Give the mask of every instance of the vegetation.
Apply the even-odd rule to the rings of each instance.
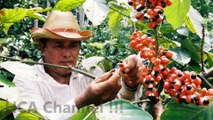
[[[13,1],[15,0],[0,0],[0,50],[2,55],[19,59],[23,59],[31,61],[36,61],[41,58],[41,54],[36,43],[32,43],[29,29],[33,27],[41,27],[46,18],[47,13],[51,10],[54,9],[65,11],[72,10],[78,19],[82,29],[90,29],[93,33],[93,37],[88,41],[82,42],[82,46],[80,54],[79,60],[94,56],[103,56],[106,60],[99,64],[106,71],[112,68],[117,67],[117,63],[130,54],[138,54],[138,50],[133,50],[130,46],[130,37],[134,32],[139,30],[144,34],[146,34],[154,39],[158,39],[158,43],[166,49],[172,51],[173,55],[167,67],[170,68],[175,67],[182,71],[194,71],[198,74],[206,76],[206,78],[202,78],[202,87],[211,88],[212,81],[213,53],[213,2],[209,0],[172,0],[172,5],[164,9],[164,13],[166,19],[163,23],[158,25],[157,29],[148,28],[148,21],[139,21],[135,18],[135,14],[129,5],[121,2],[123,0],[101,0],[97,1],[93,0],[62,0],[58,1],[54,0],[27,0],[29,1],[21,0]],[[127,115],[134,119],[146,118],[148,120],[159,118],[163,120],[179,119],[188,120],[195,120],[212,119],[213,103],[211,103],[207,106],[198,106],[191,104],[181,104],[176,102],[171,96],[161,89],[162,84],[159,82],[156,88],[160,91],[160,104],[155,104],[147,100],[147,96],[142,96],[142,101],[134,101],[133,104],[127,101],[119,100],[107,103],[96,108],[88,109],[88,105],[85,109],[86,112],[78,113],[70,119],[82,119],[88,116],[91,120],[96,118],[105,119],[115,119],[125,115]],[[6,99],[10,90],[15,90],[11,81],[12,81],[14,75],[1,68],[0,73],[0,85],[10,86],[12,87],[0,87],[0,89],[8,89],[5,94],[1,94],[0,99]],[[16,109],[21,109],[4,100],[0,101],[0,119],[12,119],[11,115],[7,117],[4,115],[8,115]],[[36,112],[31,113],[31,110],[24,110],[19,116],[19,119],[26,119],[21,117],[22,116],[32,118],[41,118],[46,119]],[[102,114],[94,113],[101,107],[105,110]],[[89,9],[90,12],[85,11],[91,3],[95,6]],[[159,117],[154,116],[158,113],[164,112]],[[117,112],[111,116],[110,111]],[[115,107],[122,106],[122,108],[112,109]],[[99,11],[103,11],[103,14],[99,15]],[[98,18],[101,21],[93,21]],[[2,62],[9,59],[1,59]],[[165,107],[164,111],[160,110]],[[91,18],[94,13],[96,15]],[[126,117],[121,119],[127,119]]]

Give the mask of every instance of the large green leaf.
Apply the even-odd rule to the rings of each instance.
[[[40,113],[35,110],[29,110],[25,111],[26,110],[22,111],[21,111],[16,118],[16,120],[43,120],[44,118]]]
[[[65,11],[69,11],[74,9],[81,5],[86,1],[84,0],[62,0],[58,1],[53,9],[56,10]]]
[[[45,12],[51,10],[51,9],[52,8],[48,7],[44,9],[39,7],[36,8],[34,8],[28,9],[27,14],[27,16],[34,19],[38,19],[42,21],[45,21],[46,20],[46,16],[42,14],[39,13]]]
[[[82,108],[75,114],[69,119],[72,120],[82,120],[89,114],[90,114],[88,118],[85,120],[96,120],[95,110],[94,112],[93,109],[94,111],[94,107],[90,106],[85,106],[87,107]]]
[[[202,24],[205,24],[205,20],[200,14],[200,13],[191,6],[189,11],[187,15],[187,19],[185,21],[186,26],[188,27],[191,32],[196,33],[200,36],[201,39],[202,37]]]
[[[4,100],[0,100],[0,120],[1,120],[11,113],[16,110],[16,106],[13,104]]]
[[[20,93],[19,92],[15,86],[16,85],[9,80],[5,79],[5,78],[0,76],[0,87],[1,85],[0,90],[0,99],[2,99],[6,100],[10,102],[15,102],[13,101],[19,102],[21,99]]]
[[[199,47],[193,44],[190,39],[185,39],[187,40],[183,40],[181,43],[182,46],[181,47],[187,50],[187,54],[188,52],[192,60],[199,64],[200,64],[200,59],[201,55],[200,57],[200,51]],[[204,61],[206,59],[206,55],[204,55]]]
[[[208,52],[205,54],[207,54],[206,67],[209,68],[213,67],[213,54],[212,54]]]
[[[202,106],[198,106],[191,104],[179,104],[173,100],[171,101],[170,101],[167,107],[164,111],[161,116],[161,120],[213,120],[213,106],[212,102],[209,106],[204,107]]]
[[[84,12],[89,20],[93,23],[94,26],[100,25],[102,22],[106,17],[109,10],[108,6],[105,0],[85,0],[87,1],[83,4]]]
[[[174,53],[173,57],[172,58],[173,60],[177,62],[183,66],[189,63],[191,59],[190,56],[182,49],[179,48],[172,50]]]
[[[121,30],[122,29],[121,22],[122,18],[123,20],[123,15],[119,14],[121,13],[115,12],[111,15],[111,16],[108,22],[108,24],[111,30],[113,37],[117,36]]]
[[[174,48],[178,47],[180,43],[170,40],[166,37],[164,36],[163,35],[161,39],[159,36],[159,44],[161,45],[166,49]]]
[[[191,2],[191,0],[172,0],[172,5],[167,7],[164,9],[166,17],[167,22],[171,24],[172,24],[173,28],[175,29],[181,26],[184,22],[187,14],[190,8]]]
[[[98,119],[99,118],[101,120],[153,120],[152,116],[148,113],[140,108],[134,105],[127,101],[123,100],[114,100],[116,101],[109,102],[100,107],[96,113]]]
[[[3,30],[6,35],[8,31],[11,26],[12,25],[16,22],[18,22],[23,19],[26,15],[27,13],[27,9],[20,8],[17,8],[13,9],[6,9],[2,10],[4,11],[4,14],[0,16],[1,22],[1,23],[3,26]]]
[[[0,84],[3,83],[9,86],[15,87],[15,84],[9,80],[1,76],[0,77]]]

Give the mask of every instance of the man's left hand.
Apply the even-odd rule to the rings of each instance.
[[[131,55],[124,59],[123,63],[118,63],[119,69],[120,67],[120,72],[121,72],[124,83],[130,88],[137,88],[137,87],[139,84],[139,78],[138,71],[140,66],[142,66],[142,62],[138,57],[138,56],[134,54],[132,55]]]

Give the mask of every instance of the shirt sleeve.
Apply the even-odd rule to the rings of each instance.
[[[78,109],[75,104],[74,100],[76,99],[74,98],[62,105],[59,106],[63,108],[59,108],[60,110],[53,109],[52,107],[48,107],[48,105],[53,104],[55,103],[50,103],[54,101],[44,101],[44,100],[40,92],[39,87],[35,82],[36,81],[24,79],[23,77],[17,77],[16,75],[13,81],[16,85],[16,86],[19,91],[21,95],[22,99],[19,103],[16,103],[17,106],[26,109],[34,109],[38,111],[41,115],[51,120],[64,120],[68,119],[74,114],[78,111]],[[19,112],[17,111],[13,113],[15,117],[17,116]]]
[[[142,86],[140,85],[139,84],[135,90],[133,90],[130,88],[127,87],[129,86],[126,86],[124,82],[122,81],[124,80],[121,80],[121,84],[122,86],[117,96],[117,98],[121,99],[125,99],[131,101],[135,101],[139,100],[142,95]]]

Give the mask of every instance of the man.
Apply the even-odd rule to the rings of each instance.
[[[125,59],[124,62],[119,64],[121,70],[112,70],[108,72],[98,76],[94,80],[81,74],[65,69],[44,66],[38,65],[32,66],[29,71],[34,73],[31,75],[15,75],[14,82],[19,90],[23,99],[21,100],[27,102],[21,106],[28,109],[32,105],[44,116],[50,119],[62,120],[70,118],[77,111],[73,111],[65,112],[62,110],[55,109],[61,105],[63,110],[63,106],[69,106],[73,107],[72,109],[79,109],[90,104],[99,105],[111,100],[115,99],[117,97],[122,98],[130,100],[134,100],[136,90],[138,89],[138,78],[137,74],[138,66],[139,62],[136,55],[131,55]],[[32,29],[32,39],[39,44],[39,48],[43,55],[43,59],[40,60],[40,62],[74,67],[76,65],[79,52],[81,44],[81,40],[85,40],[91,38],[91,32],[87,30],[83,31],[80,31],[80,28],[76,20],[71,12],[52,11],[49,16],[47,20],[42,28],[36,28]]]

